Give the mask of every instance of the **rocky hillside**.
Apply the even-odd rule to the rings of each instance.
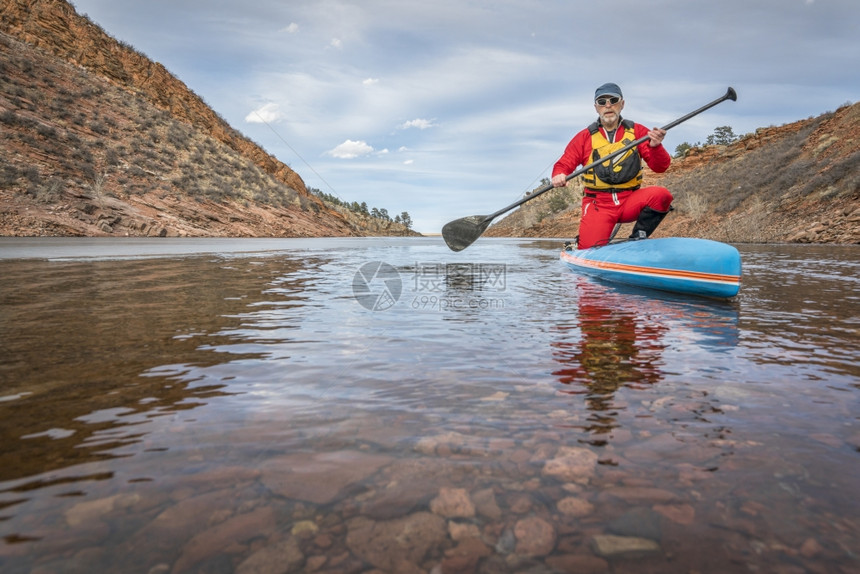
[[[708,146],[692,148],[683,158],[675,158],[667,173],[657,175],[646,169],[645,183],[664,185],[675,195],[674,210],[656,231],[655,236],[692,236],[737,243],[752,242],[790,242],[860,244],[860,102],[817,117],[777,127],[762,128],[727,146]],[[576,235],[580,218],[581,184],[576,177],[567,187],[545,193],[489,228],[485,235],[570,238]],[[629,236],[632,223],[619,230],[619,237]]]
[[[63,0],[5,0],[0,7],[0,167],[0,235],[263,236],[330,236],[413,233],[394,223],[367,222],[332,208],[308,192],[300,176],[229,125],[202,100],[162,66],[110,36]]]

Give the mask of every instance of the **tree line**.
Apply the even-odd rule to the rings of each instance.
[[[711,135],[707,137],[704,145],[728,145],[738,140],[739,136],[735,135],[730,126],[718,126]],[[690,149],[703,146],[701,142],[691,144],[685,141],[678,145],[675,149],[675,157],[683,157]]]
[[[411,229],[413,222],[408,212],[404,211],[392,218],[387,209],[374,207],[369,209],[366,202],[348,202],[344,201],[332,194],[327,193],[315,188],[308,188],[308,191],[331,205],[339,206],[361,215],[399,224]]]

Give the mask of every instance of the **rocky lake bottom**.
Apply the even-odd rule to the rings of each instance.
[[[598,283],[570,272],[558,260],[560,241],[482,239],[463,253],[449,253],[439,237],[418,239],[137,241],[124,244],[90,240],[0,241],[0,433],[0,568],[4,573],[109,572],[523,573],[856,572],[860,567],[860,424],[857,417],[860,388],[860,250],[855,246],[738,245],[745,265],[740,296],[728,302],[677,296]]]

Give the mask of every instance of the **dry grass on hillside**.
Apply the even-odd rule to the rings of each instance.
[[[303,210],[314,209],[318,205],[261,170],[254,162],[153,105],[81,70],[71,76],[63,64],[34,60],[30,52],[16,50],[16,43],[0,35],[0,43],[9,56],[0,61],[0,124],[4,129],[3,152],[0,156],[0,188],[22,191],[43,204],[58,201],[69,187],[117,197],[139,195],[155,192],[217,202],[232,200],[255,202],[275,206],[293,205]]]

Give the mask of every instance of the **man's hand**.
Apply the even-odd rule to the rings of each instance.
[[[658,128],[653,128],[647,133],[651,140],[649,143],[650,147],[657,147],[661,145],[664,138],[666,134],[666,130]]]
[[[562,187],[566,186],[567,181],[566,174],[558,174],[552,177],[552,183],[553,187]]]

